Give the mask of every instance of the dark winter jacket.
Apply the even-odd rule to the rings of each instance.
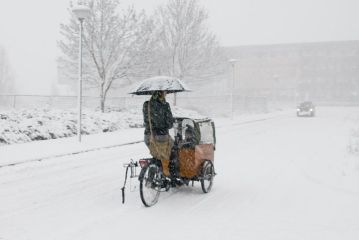
[[[150,128],[148,116],[148,105],[150,102],[151,121],[152,127],[152,131],[154,135],[165,135],[169,134],[169,129],[173,127],[173,117],[170,106],[165,100],[161,100],[157,98],[152,97],[150,101],[146,101],[143,105],[143,112],[145,131],[145,135],[150,135]]]

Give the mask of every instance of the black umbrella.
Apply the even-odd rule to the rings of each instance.
[[[140,95],[151,95],[156,91],[167,91],[167,93],[173,93],[177,92],[190,91],[182,81],[177,78],[166,76],[157,76],[146,79],[139,84],[131,94]]]

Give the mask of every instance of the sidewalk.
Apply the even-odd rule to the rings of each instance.
[[[89,135],[82,136],[82,143],[78,142],[77,137],[72,137],[59,139],[38,141],[26,143],[9,145],[0,147],[0,168],[2,167],[15,165],[27,162],[38,161],[50,158],[54,158],[67,155],[75,154],[102,149],[142,142],[143,140],[143,128],[134,128],[132,129],[125,129],[114,132]],[[214,119],[217,128],[233,125],[244,124],[259,121],[263,121],[279,117],[294,115],[291,111],[281,111],[272,113],[247,115],[237,116],[233,119],[227,118],[222,118]]]
[[[89,135],[82,136],[82,143],[78,142],[77,137],[73,137],[50,140],[37,141],[33,142],[3,146],[0,147],[0,167],[15,165],[26,162],[37,161],[62,156],[96,150],[104,148],[107,148],[136,143],[143,141],[143,128],[138,129],[125,129],[114,132]]]

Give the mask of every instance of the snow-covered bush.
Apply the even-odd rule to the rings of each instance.
[[[24,110],[17,110],[7,111],[0,113],[0,145],[27,142],[37,140],[53,139],[74,136],[77,132],[77,112],[73,110],[60,110],[38,109],[28,109]],[[120,129],[135,127],[142,127],[142,113],[138,110],[133,110],[127,111],[118,109],[113,111],[112,109],[105,113],[97,111],[84,110],[83,117],[82,128],[83,134],[90,134],[102,132],[111,132]]]
[[[77,134],[77,114],[76,110],[38,109],[25,109],[21,110],[0,111],[0,145],[28,142],[38,140],[55,139],[73,136]],[[143,123],[142,108],[121,109],[119,108],[109,108],[104,114],[100,111],[84,110],[82,120],[82,134],[91,134],[103,132],[112,132],[120,129],[133,128],[139,128],[143,127]],[[204,117],[195,112],[175,107],[172,109],[174,116],[184,116],[196,118]]]

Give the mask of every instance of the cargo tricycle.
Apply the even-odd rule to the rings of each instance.
[[[174,151],[176,156],[174,160],[169,160],[150,158],[144,158],[137,161],[132,161],[126,165],[126,174],[125,185],[126,183],[128,169],[131,169],[131,177],[138,177],[139,183],[140,196],[143,203],[147,208],[157,203],[161,192],[167,191],[171,188],[183,185],[188,186],[190,185],[194,186],[194,182],[200,182],[203,193],[210,192],[213,184],[214,176],[216,175],[214,167],[214,152],[216,148],[216,143],[215,124],[210,118],[202,118],[174,117],[174,126],[169,133],[174,140],[172,151]],[[136,174],[134,169],[138,166],[142,167],[138,176]],[[175,178],[171,172],[172,169],[177,169]],[[124,203],[124,186],[122,189]]]

